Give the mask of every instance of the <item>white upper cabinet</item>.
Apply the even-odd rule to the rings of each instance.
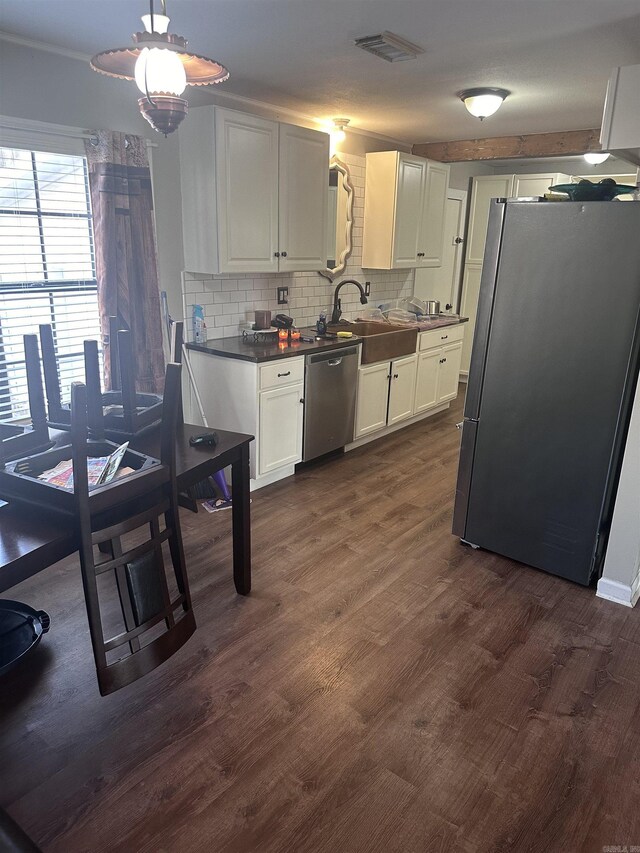
[[[442,262],[444,215],[449,174],[449,166],[397,151],[371,153],[366,155],[366,174],[363,246],[363,268],[395,269],[439,266]]]
[[[219,272],[278,272],[279,151],[279,124],[230,110],[216,109],[215,166],[217,181]]]
[[[552,185],[570,182],[570,177],[560,173],[543,173],[539,174],[515,174],[474,177],[470,211],[465,264],[482,264],[483,260],[490,205],[491,199],[496,198],[528,197],[543,196]]]
[[[513,181],[514,175],[504,175],[502,176],[485,176],[474,178],[472,191],[465,263],[471,263],[482,264],[483,260],[491,198],[502,197],[508,197],[512,196]]]
[[[327,134],[288,124],[281,124],[279,138],[279,233],[280,271],[317,271],[326,267],[328,184],[329,138]]]
[[[634,65],[614,68],[608,84],[600,138],[603,151],[611,151],[619,154],[625,159],[640,166],[640,111],[638,103],[638,92],[640,92],[640,65]]]
[[[444,243],[445,210],[449,181],[450,166],[434,161],[427,161],[426,181],[418,245],[419,267],[440,267],[442,263]]]
[[[255,116],[217,107],[202,107],[192,110],[180,136],[184,254],[184,267],[191,272],[238,273],[318,270],[324,267],[325,227],[328,186],[329,136],[325,133],[266,120]]]

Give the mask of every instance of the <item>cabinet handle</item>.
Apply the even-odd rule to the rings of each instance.
[[[448,335],[444,335],[446,336],[441,336],[441,340],[445,340],[448,339]]]
[[[463,238],[458,236],[458,237],[455,238],[454,243],[456,244],[460,244],[463,242]]]
[[[418,252],[417,255],[417,257],[424,257],[425,255],[425,253],[423,252]]]
[[[447,359],[445,358],[443,358],[441,363],[446,363]]]
[[[285,251],[281,253],[282,258],[283,257],[287,257],[287,252]]]
[[[288,371],[284,373],[278,373],[277,375],[279,378],[289,376],[291,373],[291,371]]]
[[[299,402],[301,403],[299,404],[304,404],[305,401],[304,398],[300,398]]]
[[[274,257],[276,257],[276,258],[280,257],[280,252],[276,252],[278,251],[274,252]]]
[[[393,374],[393,378],[396,379],[400,378],[398,377],[400,376],[396,373],[397,374]]]
[[[386,378],[389,380],[393,379],[392,378],[392,375],[390,374],[388,374]]]

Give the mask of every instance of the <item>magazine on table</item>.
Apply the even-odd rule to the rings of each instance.
[[[132,473],[133,469],[127,468],[120,469],[121,462],[128,447],[128,441],[121,445],[111,455],[100,457],[87,457],[87,470],[89,487],[107,484],[115,478],[128,473]],[[71,460],[63,460],[54,467],[40,474],[38,478],[50,484],[71,490],[73,489],[73,465]]]

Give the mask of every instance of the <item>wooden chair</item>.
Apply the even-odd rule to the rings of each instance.
[[[121,500],[93,515],[88,501],[87,450],[87,390],[83,384],[73,384],[71,397],[74,480],[80,538],[80,554],[85,600],[100,692],[104,696],[144,676],[175,653],[193,633],[196,626],[190,598],[179,519],[175,467],[177,411],[180,394],[180,365],[168,364],[166,376],[164,412],[161,437],[161,461],[164,475],[158,482],[157,467],[149,492],[127,500]],[[110,579],[114,579],[117,596],[107,596],[98,588]],[[118,624],[109,637],[104,636],[107,622]],[[134,544],[127,544],[123,538],[138,533]],[[165,560],[163,545],[166,541],[171,560]],[[139,532],[145,532],[144,541],[139,541]],[[160,522],[163,517],[165,526],[161,531]]]
[[[111,389],[103,392],[101,384],[97,341],[84,341],[85,379],[94,419],[99,411],[103,420],[103,435],[116,440],[123,440],[160,427],[162,415],[162,395],[136,391],[135,385],[131,336],[130,331],[119,329],[114,317],[110,318],[109,353]],[[43,361],[49,425],[59,429],[69,429],[71,422],[70,406],[62,402],[62,395],[52,325],[42,324],[39,328]],[[98,426],[94,421],[93,428]]]
[[[37,336],[33,334],[23,335],[25,356],[27,386],[31,424],[26,426],[9,421],[0,421],[0,459],[8,461],[35,453],[51,445],[48,430]]]

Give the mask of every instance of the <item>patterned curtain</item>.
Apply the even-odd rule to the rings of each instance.
[[[93,138],[85,141],[93,215],[98,295],[103,342],[106,386],[110,388],[109,363],[109,316],[117,316],[122,328],[131,331],[137,391],[144,392],[161,392],[164,384],[164,357],[153,216],[153,205],[150,170],[144,138],[110,131],[98,131]]]

